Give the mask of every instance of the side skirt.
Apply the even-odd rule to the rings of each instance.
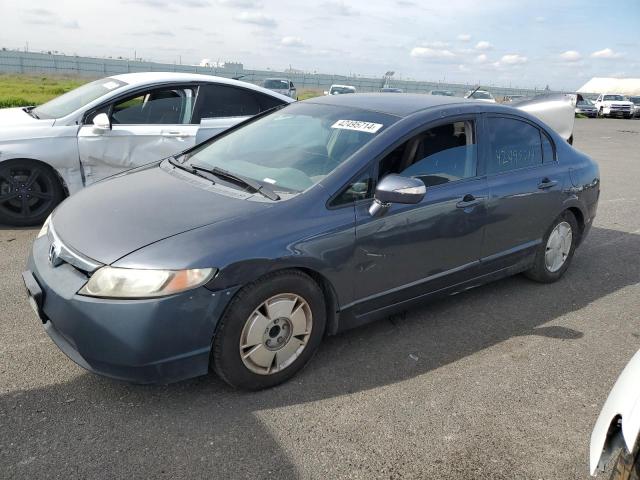
[[[527,270],[533,265],[535,250],[534,252],[523,257],[516,263],[475,277],[469,280],[463,281],[453,285],[430,291],[409,299],[394,302],[381,307],[365,311],[362,304],[353,305],[340,312],[337,332],[341,332],[349,329],[358,327],[408,309],[428,303],[437,299],[458,294],[473,288],[507,277],[512,276]]]

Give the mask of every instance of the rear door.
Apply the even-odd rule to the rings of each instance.
[[[265,110],[282,103],[278,100],[248,89],[222,84],[208,83],[200,86],[192,121],[199,125],[195,143],[199,143],[212,137],[238,123]]]
[[[487,263],[499,262],[498,267],[510,265],[535,248],[558,213],[563,199],[562,187],[564,179],[556,160],[553,144],[547,135],[535,125],[519,117],[486,115],[484,125],[485,130],[482,168],[486,172],[489,191],[487,206],[487,220],[482,256]]]
[[[195,102],[197,87],[189,86],[171,85],[151,88],[118,99],[91,112],[86,118],[78,133],[78,146],[80,161],[84,169],[86,185],[126,169],[142,165],[180,152],[195,145],[198,126],[192,123],[192,114]],[[94,116],[100,113],[106,113],[110,118],[112,129],[108,131],[95,130],[92,123]]]

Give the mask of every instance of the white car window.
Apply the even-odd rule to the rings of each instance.
[[[156,89],[138,94],[114,104],[111,113],[112,124],[138,125],[157,124],[186,124],[190,123],[193,104],[194,93],[192,88],[168,88],[164,89]]]

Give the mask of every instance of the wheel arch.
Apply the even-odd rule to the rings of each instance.
[[[242,287],[247,284],[257,282],[273,273],[292,270],[299,271],[305,274],[321,289],[324,298],[327,319],[326,326],[326,334],[333,335],[338,332],[340,303],[337,292],[332,282],[320,270],[317,265],[312,265],[302,262],[283,261],[275,262],[264,259],[244,262],[224,272],[221,278],[216,278],[206,286],[210,289],[216,290],[230,287],[234,285]]]
[[[59,183],[64,193],[65,198],[69,196],[69,190],[66,182],[64,178],[62,173],[56,168],[49,163],[35,158],[23,156],[13,157],[0,159],[0,164],[4,163],[8,161],[26,161],[35,162],[52,172]]]

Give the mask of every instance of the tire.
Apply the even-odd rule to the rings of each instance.
[[[623,448],[618,457],[613,467],[610,480],[640,480],[640,454],[638,446],[637,444],[633,452],[629,453]]]
[[[574,139],[573,134],[568,138],[567,142],[571,145],[573,145],[573,141]]]
[[[604,118],[604,114],[603,109],[601,106],[598,112],[598,116],[602,118]]]
[[[326,321],[325,300],[321,289],[309,276],[299,270],[284,270],[273,273],[245,286],[234,296],[221,319],[212,343],[211,368],[228,384],[241,389],[258,390],[275,386],[291,378],[307,364],[321,343],[324,334]]]
[[[573,257],[579,235],[579,228],[575,216],[568,209],[556,218],[545,234],[542,242],[536,251],[534,264],[525,274],[528,278],[541,283],[551,283],[556,281],[561,278],[569,266]],[[568,227],[570,228],[571,238],[568,246],[568,238],[562,236],[562,233],[559,233],[553,234],[557,227],[562,232]],[[550,243],[550,237],[554,234],[554,240]],[[560,264],[552,261],[554,259],[562,262]],[[547,258],[547,251],[550,250],[549,258]],[[560,239],[559,243],[555,240]]]
[[[28,159],[12,159],[0,163],[0,224],[6,224],[16,226],[32,226],[42,224],[53,210],[65,198],[65,192],[57,175],[51,167],[41,162]]]

